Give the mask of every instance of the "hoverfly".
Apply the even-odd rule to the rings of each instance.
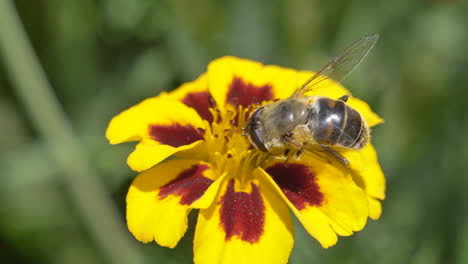
[[[379,38],[378,34],[373,34],[360,39],[331,60],[328,64],[310,78],[295,91],[293,95],[288,98],[266,104],[256,109],[249,117],[244,128],[244,132],[254,147],[275,157],[282,157],[287,159],[292,152],[297,159],[304,152],[313,154],[329,161],[337,161],[347,168],[350,162],[338,152],[347,149],[358,150],[364,148],[369,141],[370,135],[369,127],[360,113],[346,103],[350,95],[345,94],[338,98],[331,98],[323,96],[307,96],[308,92],[323,86],[331,80],[341,82],[359,65],[368,54]]]

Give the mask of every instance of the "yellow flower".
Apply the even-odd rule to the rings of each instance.
[[[242,128],[249,111],[263,103],[289,97],[296,89],[298,83],[302,83],[313,74],[274,66],[265,66],[259,63],[232,57],[223,57],[210,63],[207,72],[194,81],[183,85],[174,91],[148,99],[114,117],[108,127],[106,135],[111,144],[133,141],[140,141],[128,159],[129,166],[136,171],[142,171],[132,183],[127,196],[127,218],[128,228],[137,239],[143,242],[156,241],[159,245],[174,248],[187,229],[187,215],[193,209],[200,209],[194,239],[194,263],[287,263],[293,244],[293,227],[290,211],[295,214],[310,234],[325,248],[336,244],[338,235],[348,236],[363,228],[368,218],[377,219],[381,213],[380,200],[384,199],[385,181],[373,147],[370,143],[362,151],[349,151],[343,154],[350,161],[351,169],[344,169],[307,155],[286,164],[283,160],[274,160],[259,167],[265,154],[251,147],[247,138],[242,135]],[[383,122],[364,101],[351,97],[348,101],[349,105],[359,111],[370,126]],[[350,92],[338,84],[330,82],[330,86],[314,90],[311,95],[322,95],[336,99]]]

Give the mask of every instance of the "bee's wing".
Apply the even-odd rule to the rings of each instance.
[[[286,141],[288,146],[293,149],[297,151],[295,155],[302,153],[314,156],[318,158],[323,161],[333,164],[337,163],[341,165],[346,168],[349,168],[349,161],[337,152],[331,148],[326,146],[310,142],[306,144],[302,143],[297,140],[289,137]]]
[[[373,34],[362,38],[343,51],[341,54],[335,57],[323,68],[309,79],[295,92],[293,96],[303,96],[313,89],[318,88],[322,84],[326,85],[326,82],[323,82],[324,80],[331,79],[339,83],[345,79],[362,61],[373,47],[379,38],[379,34]]]

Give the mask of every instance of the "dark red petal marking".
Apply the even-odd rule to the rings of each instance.
[[[252,188],[251,193],[241,192],[236,192],[234,189],[234,180],[231,180],[228,185],[225,193],[220,202],[221,206],[220,211],[220,215],[221,225],[226,234],[225,240],[228,241],[233,236],[239,236],[244,241],[251,243],[257,242],[264,231],[265,208],[263,202],[259,189],[255,184],[251,184]]]
[[[259,104],[263,101],[268,101],[273,99],[272,89],[271,85],[266,85],[259,87],[253,85],[249,83],[245,83],[241,78],[235,77],[230,85],[227,97],[227,103],[236,106],[242,105],[245,108],[253,104]]]
[[[324,195],[320,192],[319,187],[316,181],[316,176],[312,173],[308,167],[302,164],[290,163],[291,164],[278,163],[266,169],[266,172],[271,175],[274,180],[286,196],[297,209],[301,210],[309,206],[321,206],[324,200]]]
[[[203,134],[201,130],[197,129],[190,125],[185,125],[176,124],[172,125],[149,125],[149,133],[152,139],[156,140],[162,144],[169,145],[174,147],[178,147],[190,144],[196,141],[203,139]]]
[[[209,93],[204,91],[202,92],[192,93],[188,93],[182,100],[183,103],[188,106],[194,108],[203,119],[206,120],[211,123],[213,120],[213,118],[212,114],[209,110],[209,108],[213,108],[215,107],[215,103],[213,99]]]
[[[176,195],[181,197],[180,204],[185,205],[189,205],[200,198],[205,192],[208,187],[213,183],[212,179],[204,177],[202,173],[210,167],[204,164],[197,164],[188,169],[183,171],[173,180],[159,189],[158,197],[162,200],[163,199],[170,195]]]

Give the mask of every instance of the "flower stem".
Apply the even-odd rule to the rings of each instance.
[[[107,191],[100,181],[92,167],[89,163],[72,128],[59,103],[31,46],[12,2],[7,0],[1,0],[0,5],[0,51],[11,81],[18,97],[23,104],[34,126],[47,143],[48,148],[57,165],[61,171],[62,180],[68,188],[70,195],[84,222],[95,242],[109,263],[143,263],[142,257],[125,233],[125,227],[121,221],[116,209],[110,199]]]

